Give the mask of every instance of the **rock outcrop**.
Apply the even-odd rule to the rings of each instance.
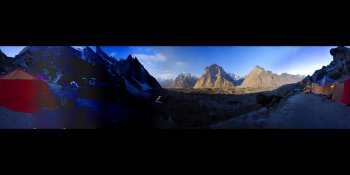
[[[7,57],[6,53],[5,55],[0,49],[0,75],[1,75],[12,70],[16,67],[16,64],[14,58]]]
[[[332,79],[341,81],[345,78],[350,77],[350,48],[349,48],[342,46],[338,46],[338,47],[330,49],[330,53],[333,57],[333,59],[328,66],[324,66],[320,69],[315,71],[311,76],[303,80],[304,83],[318,82],[320,80],[325,76],[327,76]]]
[[[348,60],[350,61],[350,48],[348,48],[343,46],[339,46],[336,48],[334,48],[330,50],[330,54],[333,56],[333,60],[335,61]]]
[[[0,49],[0,61],[5,61],[3,60],[7,59],[7,57]]]

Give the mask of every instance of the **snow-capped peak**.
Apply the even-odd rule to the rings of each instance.
[[[73,48],[81,52],[82,51],[88,46],[70,46]]]

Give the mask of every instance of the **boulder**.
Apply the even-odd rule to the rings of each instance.
[[[276,95],[272,95],[268,96],[261,93],[259,93],[256,97],[256,103],[264,107],[265,107],[269,108],[274,106],[276,104],[280,102],[283,98],[282,96]]]

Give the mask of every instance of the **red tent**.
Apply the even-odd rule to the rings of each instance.
[[[346,104],[350,104],[350,78],[349,78],[345,80],[344,83],[344,90],[342,102]]]
[[[20,68],[16,68],[16,69],[0,78],[0,105],[9,109],[21,112],[36,112],[40,110],[44,107],[51,109],[55,107],[54,99],[49,89],[48,84],[44,81],[37,78],[24,70]]]

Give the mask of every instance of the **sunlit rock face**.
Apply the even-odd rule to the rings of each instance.
[[[274,73],[270,71],[267,71],[263,68],[259,66],[255,66],[253,70],[249,73],[245,79],[242,84],[242,87],[255,87],[272,88],[276,88],[286,84],[290,84],[298,82],[302,80],[303,76],[296,75],[292,75],[285,73],[284,73],[280,75]]]
[[[230,88],[235,87],[233,78],[228,74],[225,72],[223,68],[216,64],[213,64],[208,67],[205,68],[205,71],[204,75],[201,76],[194,86],[195,89],[208,88],[221,88],[225,89],[226,88]]]

